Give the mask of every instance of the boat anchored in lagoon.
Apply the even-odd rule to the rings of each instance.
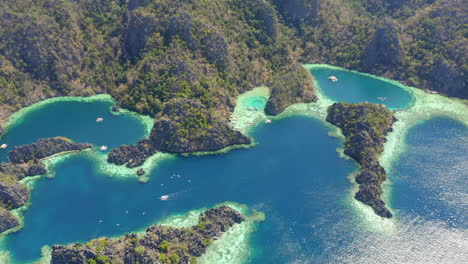
[[[329,76],[328,79],[332,82],[337,82],[338,80],[339,79],[335,76]]]

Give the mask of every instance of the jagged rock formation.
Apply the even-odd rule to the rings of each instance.
[[[0,207],[0,233],[15,227],[19,225],[18,219],[7,210],[4,209]]]
[[[15,147],[9,152],[11,163],[0,163],[0,233],[17,226],[20,222],[10,213],[6,210],[16,209],[26,204],[29,199],[29,191],[26,186],[18,182],[25,177],[30,176],[42,175],[46,173],[45,165],[39,160],[65,151],[78,151],[92,146],[90,144],[74,143],[68,139],[59,137],[55,138],[40,139],[37,143]]]
[[[399,64],[402,56],[402,49],[399,37],[397,26],[392,20],[385,20],[377,30],[372,40],[365,51],[363,62],[363,70],[377,75],[391,71]]]
[[[142,140],[136,146],[130,145],[123,145],[116,148],[110,151],[107,160],[110,163],[118,165],[122,165],[126,164],[127,168],[132,168],[140,166],[144,163],[147,158],[151,156],[157,152],[154,146],[150,142],[144,143],[148,140]]]
[[[2,89],[0,96],[0,125],[16,110],[49,97],[69,95],[83,96],[105,92],[116,98],[118,105],[141,113],[156,116],[175,99],[195,100],[207,108],[203,112],[212,127],[222,127],[228,138],[219,140],[216,145],[231,144],[234,132],[223,126],[232,111],[235,97],[250,88],[261,85],[271,85],[298,61],[310,63],[320,62],[376,73],[421,88],[441,91],[447,95],[468,98],[466,57],[467,47],[463,27],[467,22],[463,0],[390,1],[386,0],[291,0],[207,1],[197,0],[189,1],[105,0],[61,1],[6,0],[0,2],[0,85]],[[177,140],[188,141],[194,139],[186,134],[173,137]],[[202,145],[186,149],[204,149]],[[188,131],[195,135],[199,131]]]
[[[150,139],[158,150],[169,152],[178,153],[201,151],[215,151],[231,145],[240,144],[250,144],[252,140],[238,131],[232,130],[226,122],[214,121],[220,118],[213,115],[209,109],[197,100],[189,99],[173,99],[165,105],[164,109],[157,115],[155,124],[151,133]]]
[[[312,76],[305,68],[298,64],[296,64],[293,68],[276,81],[271,88],[271,95],[265,109],[265,113],[269,115],[276,115],[282,112],[290,105],[297,103],[309,103],[314,102],[318,99],[315,94],[315,88],[313,82]]]
[[[84,149],[92,147],[92,144],[80,143],[74,143],[70,140],[66,138],[57,137],[53,138],[41,139],[34,143],[26,145],[13,147],[9,154],[9,158],[12,163],[17,164],[26,163],[32,160],[42,159],[53,155],[61,152],[72,151],[80,151]]]
[[[199,218],[199,224],[195,226],[187,228],[177,228],[154,225],[148,228],[143,236],[138,236],[135,234],[128,234],[123,237],[115,239],[102,238],[96,239],[84,244],[73,244],[68,246],[54,245],[52,253],[52,264],[113,263],[138,263],[142,264],[157,263],[178,263],[183,264],[194,263],[194,258],[202,255],[210,243],[215,239],[219,238],[225,232],[235,224],[244,221],[243,216],[231,208],[226,206],[222,206],[215,209],[210,209],[201,214]]]
[[[396,119],[391,111],[384,106],[368,103],[353,104],[341,103],[336,103],[328,108],[327,121],[340,128],[346,139],[344,153],[358,162],[361,166],[361,170],[355,179],[359,186],[359,190],[355,195],[356,199],[370,206],[374,209],[375,213],[382,217],[391,218],[392,214],[386,207],[381,198],[382,190],[381,184],[386,178],[386,174],[385,170],[379,163],[379,157],[383,150],[383,144],[386,140],[386,136],[388,132],[392,131],[392,126]]]
[[[0,182],[0,202],[4,208],[10,209],[14,209],[23,206],[28,201],[29,197],[29,192],[27,188],[23,185],[17,182],[9,184],[5,184]]]

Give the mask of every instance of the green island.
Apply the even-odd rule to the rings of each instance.
[[[404,148],[404,139],[412,125],[436,116],[447,116],[467,126],[468,74],[466,28],[467,20],[463,0],[380,1],[374,0],[290,0],[224,0],[163,1],[159,0],[109,0],[57,1],[10,0],[0,3],[0,139],[15,122],[20,122],[26,109],[42,103],[79,98],[76,100],[112,100],[114,114],[131,113],[144,121],[147,133],[134,144],[124,144],[101,154],[93,144],[76,143],[65,137],[43,138],[32,144],[13,147],[8,153],[9,162],[0,162],[0,232],[3,236],[22,228],[22,213],[30,202],[30,188],[24,183],[48,174],[48,163],[86,149],[92,149],[87,154],[100,161],[102,170],[125,176],[136,176],[145,183],[145,175],[161,161],[180,155],[201,155],[225,153],[235,148],[255,146],[256,142],[249,134],[250,128],[261,122],[269,123],[294,115],[311,116],[329,125],[336,136],[343,140],[343,154],[356,162],[360,168],[352,176],[354,201],[357,208],[363,212],[374,211],[369,218],[388,221],[396,215],[388,201],[391,194],[387,172]],[[134,233],[114,238],[104,237],[67,245],[53,245],[45,255],[46,262],[103,264],[114,263],[195,263],[213,252],[213,246],[238,226],[245,224],[247,214],[227,205],[203,211],[192,226],[175,227],[153,224],[143,233]],[[352,103],[336,102],[328,97],[311,71],[315,67],[365,72],[408,91],[414,101],[405,109],[390,110],[385,105],[366,102]],[[265,106],[245,106],[247,100],[259,100]]]
[[[99,263],[105,264],[110,263],[152,263],[155,259],[161,263],[197,263],[196,258],[201,256],[212,242],[218,239],[235,224],[239,224],[244,221],[244,217],[238,212],[227,206],[222,206],[217,208],[207,210],[200,215],[198,225],[186,228],[179,228],[157,225],[152,226],[147,229],[144,235],[128,234],[123,237],[116,239],[110,239],[106,238],[96,239],[84,244],[74,244],[67,246],[55,245],[52,249],[52,258],[51,263],[57,264],[66,263],[88,263],[92,264]]]

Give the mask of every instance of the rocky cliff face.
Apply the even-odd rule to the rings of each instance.
[[[70,151],[79,151],[88,148],[92,147],[92,145],[83,143],[74,143],[70,140],[65,138],[55,137],[57,138],[53,138],[41,139],[34,143],[26,145],[13,147],[9,154],[10,161],[15,164],[25,163],[33,160],[42,159],[53,155],[61,152]]]
[[[0,183],[0,201],[4,206],[6,208],[10,209],[14,209],[23,206],[28,201],[29,197],[29,192],[27,188],[23,185],[18,183],[6,184]]]
[[[138,236],[135,234],[128,234],[123,237],[115,239],[100,238],[84,244],[73,244],[68,246],[54,245],[52,253],[52,264],[89,263],[138,263],[142,264],[159,263],[179,263],[183,264],[194,263],[194,258],[202,255],[211,242],[219,237],[236,223],[240,223],[244,220],[243,216],[228,206],[223,206],[218,208],[208,210],[199,216],[199,225],[187,228],[175,228],[155,225],[148,228],[143,236]]]
[[[214,151],[219,150],[227,146],[239,144],[250,144],[252,140],[239,132],[231,129],[225,120],[214,115],[211,110],[196,100],[188,99],[175,99],[166,104],[165,108],[157,115],[155,124],[151,133],[150,139],[158,150],[175,153],[193,152],[200,151]]]
[[[18,219],[14,216],[9,211],[4,209],[0,207],[0,233],[2,233],[5,231],[15,227],[19,225]]]
[[[278,79],[271,88],[271,95],[265,109],[266,114],[271,115],[277,115],[285,110],[290,105],[297,103],[309,103],[314,102],[318,99],[315,94],[315,88],[313,84],[312,76],[305,68],[298,64],[289,71]]]
[[[359,186],[359,190],[355,195],[356,199],[370,206],[374,209],[375,213],[382,217],[391,218],[392,214],[386,207],[381,198],[382,191],[381,184],[386,178],[386,174],[385,170],[379,163],[378,159],[383,150],[383,145],[386,140],[386,136],[388,132],[392,131],[392,125],[396,120],[392,112],[385,107],[381,105],[366,103],[354,104],[336,103],[328,108],[327,121],[340,128],[346,139],[344,153],[356,160],[361,165],[361,170],[355,179]]]
[[[402,54],[402,50],[398,32],[397,26],[392,20],[385,20],[377,30],[365,52],[363,60],[363,70],[378,75],[384,75],[390,71],[393,71],[400,61]]]
[[[149,157],[156,153],[156,150],[152,143],[146,140],[142,140],[139,144],[135,146],[131,145],[123,145],[110,151],[107,161],[114,164],[119,165],[125,165],[130,168],[141,166],[145,161]]]

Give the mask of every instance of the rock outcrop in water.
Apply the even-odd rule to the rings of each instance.
[[[155,225],[148,228],[143,236],[139,236],[135,234],[128,234],[122,237],[115,239],[102,238],[96,239],[84,244],[73,244],[68,246],[58,245],[53,246],[51,264],[112,263],[138,263],[142,264],[159,263],[169,263],[173,264],[178,263],[184,264],[195,263],[194,258],[201,256],[211,242],[219,237],[236,223],[240,223],[245,220],[242,215],[228,206],[222,206],[215,209],[209,209],[200,215],[198,225],[187,228],[177,228]]]
[[[25,163],[32,160],[41,159],[48,157],[61,152],[72,151],[80,151],[87,148],[91,148],[93,146],[91,144],[81,143],[74,143],[70,140],[66,138],[58,137],[53,138],[41,139],[34,143],[26,145],[18,146],[13,147],[9,154],[10,161],[15,164]]]
[[[297,103],[308,103],[315,102],[317,99],[313,82],[312,76],[305,68],[298,64],[296,64],[290,71],[279,78],[273,85],[271,89],[271,95],[265,107],[265,113],[269,115],[277,115],[285,110],[290,105]]]
[[[142,140],[136,145],[123,145],[111,150],[108,156],[107,161],[110,163],[118,165],[122,165],[126,164],[127,168],[134,168],[143,165],[147,158],[148,158],[157,152],[155,148],[151,143],[146,140]]]
[[[17,226],[20,222],[7,210],[15,209],[25,205],[29,199],[29,191],[26,186],[18,182],[25,177],[32,176],[41,175],[46,173],[45,165],[39,160],[41,159],[52,156],[58,153],[69,151],[79,151],[92,146],[90,144],[74,143],[65,138],[58,137],[54,138],[41,139],[37,142],[32,144],[15,147],[9,152],[11,163],[0,163],[0,233]]]
[[[391,218],[392,214],[386,207],[381,198],[382,190],[381,184],[386,178],[386,174],[385,170],[379,163],[379,157],[383,150],[383,145],[386,140],[386,136],[388,132],[392,131],[392,126],[396,119],[391,111],[384,106],[375,104],[367,103],[352,104],[342,103],[336,103],[328,108],[327,121],[340,128],[346,139],[344,153],[358,162],[361,166],[361,170],[355,179],[359,186],[359,190],[355,195],[356,199],[373,208],[376,214],[383,217]]]

